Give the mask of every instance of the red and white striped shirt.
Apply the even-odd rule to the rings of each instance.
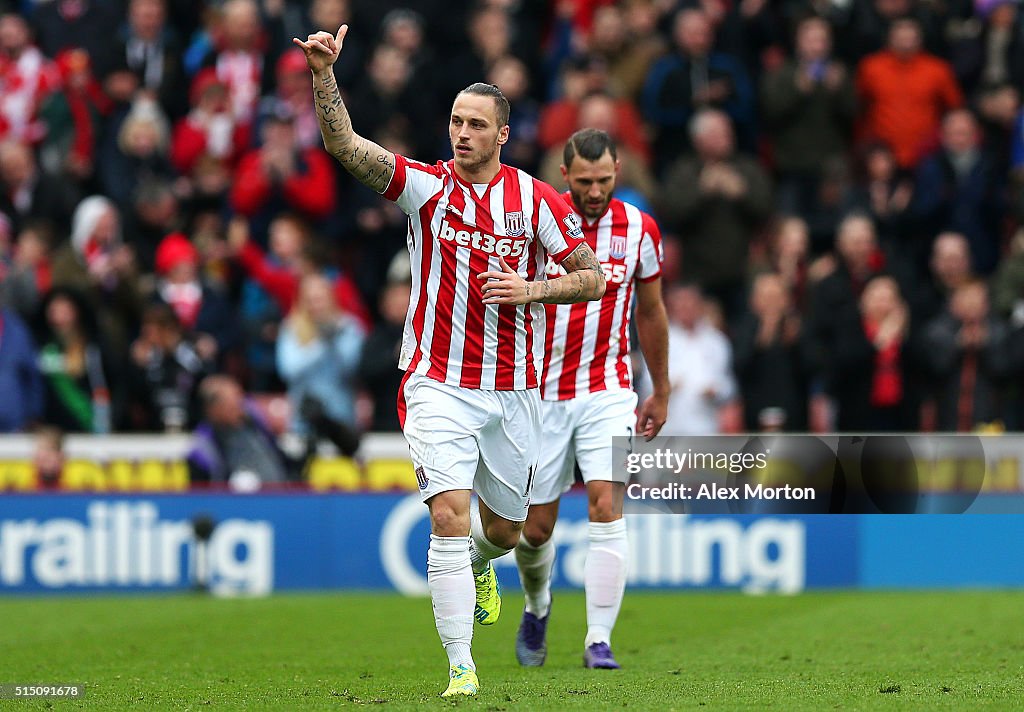
[[[496,305],[483,303],[479,272],[500,271],[499,256],[528,282],[542,273],[549,256],[559,263],[581,244],[583,237],[578,218],[553,188],[517,169],[503,165],[493,180],[485,185],[467,183],[455,173],[453,161],[427,165],[396,155],[395,173],[383,196],[396,202],[409,216],[408,242],[412,266],[412,290],[399,367],[445,383],[473,389],[514,390],[537,388],[539,367],[534,340],[534,323],[543,324],[543,305]]]
[[[602,300],[568,305],[546,305],[547,322],[544,349],[544,367],[541,393],[544,400],[567,400],[582,394],[617,388],[631,388],[630,338],[629,331],[634,280],[652,281],[661,275],[662,249],[660,232],[653,218],[630,204],[613,197],[604,215],[592,222],[582,221],[585,239],[601,263],[606,280],[606,290]],[[550,262],[547,267],[548,277],[558,276],[564,272],[556,265]],[[571,205],[571,196],[567,192],[563,198]]]

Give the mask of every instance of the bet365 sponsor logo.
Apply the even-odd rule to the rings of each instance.
[[[498,237],[479,231],[458,230],[449,223],[446,218],[441,222],[440,238],[444,240],[463,247],[468,247],[501,257],[521,257],[526,250],[527,238],[518,238]]]

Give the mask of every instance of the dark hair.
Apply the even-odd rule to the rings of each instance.
[[[494,85],[481,82],[475,82],[464,89],[458,94],[471,94],[491,97],[494,99],[497,118],[499,128],[508,124],[510,113],[510,104],[504,95],[498,87]]]
[[[606,152],[610,153],[613,160],[617,160],[617,151],[614,139],[606,131],[590,128],[585,128],[576,132],[568,139],[563,152],[563,164],[566,168],[570,167],[573,159],[578,155],[583,159],[589,161],[599,160]]]
[[[173,329],[178,332],[182,332],[182,327],[175,311],[171,306],[163,302],[154,302],[146,307],[143,313],[142,320],[142,324],[152,324],[158,327],[168,329]]]

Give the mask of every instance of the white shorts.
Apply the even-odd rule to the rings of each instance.
[[[539,389],[500,391],[464,388],[440,382],[412,372],[404,382],[403,391],[406,411],[404,428],[423,501],[442,492],[463,489],[472,490],[497,515],[513,521],[524,521],[527,516],[539,449],[540,411]]]
[[[635,434],[637,397],[633,390],[613,389],[586,394],[569,400],[542,402],[542,435],[540,461],[532,497],[533,504],[547,504],[555,501],[572,486],[574,479],[574,465],[578,463],[584,481],[614,481],[613,436],[631,437]],[[623,465],[627,453],[622,453]]]

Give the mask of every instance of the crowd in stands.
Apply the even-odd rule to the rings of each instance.
[[[671,321],[672,401],[666,434],[769,430],[971,430],[1024,428],[1024,14],[1012,0],[485,0],[470,2],[380,0],[0,0],[0,422],[0,432],[54,425],[65,432],[202,431],[235,440],[247,462],[277,457],[260,412],[243,403],[242,393],[287,393],[291,431],[353,451],[361,431],[397,429],[398,355],[408,294],[405,217],[397,207],[353,181],[323,150],[305,60],[290,38],[351,23],[336,72],[356,130],[393,151],[430,162],[450,156],[446,127],[450,102],[459,89],[480,79],[497,84],[511,101],[511,137],[502,159],[563,188],[558,166],[564,140],[579,127],[603,128],[617,138],[622,165],[618,195],[655,215],[664,236],[664,284]]]

